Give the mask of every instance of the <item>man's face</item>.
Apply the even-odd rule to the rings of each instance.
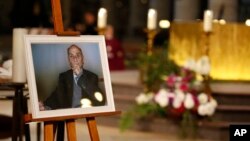
[[[82,68],[83,64],[83,58],[82,53],[79,48],[78,48],[74,46],[70,48],[68,53],[68,57],[70,65],[73,70],[75,69],[79,69]]]

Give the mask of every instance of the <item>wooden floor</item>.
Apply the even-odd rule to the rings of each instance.
[[[119,131],[118,127],[113,127],[101,125],[97,125],[100,138],[101,141],[182,141],[177,135],[178,134],[171,134],[167,132],[165,133],[141,132],[143,131],[141,131],[129,130],[123,133]],[[84,120],[83,119],[81,120],[77,120],[76,125],[77,135],[77,139],[79,140],[90,141],[89,135],[88,134],[88,130]],[[12,101],[10,100],[1,100],[0,103],[0,107],[1,107],[0,111],[0,115],[2,115],[11,116],[12,112]],[[38,124],[34,123],[30,123],[31,139],[31,141],[36,141],[37,139],[36,129],[37,129],[36,125]],[[0,139],[0,141],[11,141],[11,137],[3,139]],[[211,140],[202,140],[196,139],[196,141],[213,141]],[[41,133],[41,141],[43,140],[43,133]],[[189,139],[189,140],[185,139],[187,140],[182,140],[185,141],[193,141],[193,139]],[[5,128],[1,125],[0,126],[1,128]],[[66,138],[65,136],[65,141],[67,140]]]
[[[158,133],[160,134],[148,132],[134,131],[132,131],[132,130],[121,133],[117,128],[105,126],[98,126],[98,130],[100,139],[102,141],[192,141],[195,139],[181,139],[175,135],[171,135],[167,133],[166,134]],[[87,127],[83,120],[79,120],[81,121],[77,121],[76,127],[77,133],[77,140],[86,141],[90,141],[90,140]],[[37,140],[36,133],[36,126],[37,125],[33,124],[29,127],[31,127],[31,141],[35,141]],[[10,137],[6,139],[0,139],[0,141],[11,141]],[[197,139],[194,141],[212,141],[210,140],[201,140]],[[65,135],[65,141],[67,141],[67,137]],[[41,138],[41,141],[43,141],[43,135]]]

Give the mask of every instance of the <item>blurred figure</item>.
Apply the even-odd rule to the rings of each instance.
[[[76,30],[81,32],[82,35],[96,35],[98,34],[96,28],[97,24],[96,26],[97,22],[96,17],[94,13],[90,11],[87,11],[82,14],[82,19],[81,23],[76,24],[75,29],[76,27]]]
[[[114,30],[112,26],[110,25],[109,24],[106,28],[105,35],[106,44],[107,48],[107,52],[108,58],[109,68],[111,71],[116,70],[123,70],[125,69],[124,60],[124,51],[119,40],[114,37]]]

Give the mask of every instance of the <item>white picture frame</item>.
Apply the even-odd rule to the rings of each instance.
[[[70,36],[42,35],[24,35],[25,51],[26,69],[28,84],[29,94],[30,98],[31,112],[33,119],[40,118],[44,118],[66,116],[89,114],[105,112],[111,112],[115,111],[115,108],[109,70],[107,56],[106,46],[104,36],[100,35],[92,35]],[[84,62],[84,68],[96,74],[100,81],[100,87],[102,91],[106,97],[106,101],[104,105],[100,106],[96,106],[84,108],[74,108],[70,107],[59,109],[42,110],[39,108],[39,104],[47,99],[57,86],[58,78],[60,73],[70,69],[68,61],[67,52],[67,48],[73,44],[76,45],[83,50]]]

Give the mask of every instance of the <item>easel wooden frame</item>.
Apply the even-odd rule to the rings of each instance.
[[[91,140],[92,141],[100,141],[96,123],[95,117],[102,116],[107,116],[116,115],[121,113],[121,111],[115,111],[113,112],[107,112],[90,114],[86,114],[70,116],[66,116],[47,118],[41,118],[33,119],[31,114],[26,114],[24,117],[24,121],[25,123],[34,122],[44,122],[44,141],[53,141],[55,132],[54,129],[54,124],[58,121],[66,121],[66,124],[68,141],[75,141],[77,140],[76,136],[76,132],[75,119],[84,118],[86,118],[86,120],[88,127],[89,133]],[[52,9],[54,24],[54,33],[58,36],[79,36],[81,32],[71,31],[64,31],[63,21],[62,18],[61,5],[60,0],[51,0]]]

